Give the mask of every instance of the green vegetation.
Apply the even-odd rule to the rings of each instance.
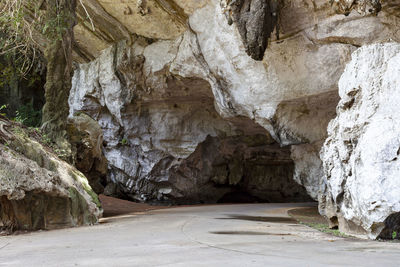
[[[16,112],[16,117],[12,119],[14,121],[22,124],[28,127],[36,128],[40,126],[42,114],[41,110],[35,110],[32,103],[27,103],[29,104],[20,106]],[[5,105],[0,106],[0,115],[6,118],[7,114],[3,112],[7,109],[8,105],[4,104]]]
[[[36,64],[40,54],[39,45],[34,35],[40,34],[50,42],[61,41],[71,25],[71,20],[75,20],[69,9],[65,8],[67,1],[59,0],[35,1],[37,0],[9,0],[0,2],[0,38],[0,55],[5,55],[13,58],[14,66],[21,74],[25,74],[29,72],[32,67]],[[16,70],[8,66],[8,68],[3,68],[1,74],[5,75],[13,73]]]
[[[5,105],[0,106],[0,115],[4,117],[6,116],[6,114],[1,112],[3,112],[3,111],[7,109],[8,105],[4,104]]]
[[[16,114],[15,121],[16,121],[25,125],[25,126],[32,127],[39,127],[41,123],[42,114],[41,110],[35,110],[32,103],[30,103],[26,105],[22,105],[16,112]]]
[[[31,71],[32,67],[36,65],[38,59],[40,54],[39,49],[39,45],[33,39],[35,29],[39,28],[42,22],[42,18],[36,1],[32,0],[10,0],[0,2],[0,38],[0,55],[5,56],[6,61],[13,61],[12,65],[1,66],[2,70],[0,73],[0,77],[3,82],[7,82],[17,72],[18,76],[24,76]]]
[[[125,138],[123,138],[120,143],[120,144],[124,146],[128,144],[128,140]]]
[[[351,237],[341,232],[337,229],[330,229],[328,225],[329,224],[315,223],[307,223],[299,222],[305,225],[315,229],[324,233],[331,234],[338,237]]]
[[[75,13],[76,1],[64,0],[45,0],[41,1],[31,0],[11,0],[0,2],[0,56],[12,59],[13,65],[0,68],[3,81],[12,81],[15,77],[16,69],[19,77],[27,75],[37,63],[40,53],[44,50],[44,58],[47,63],[47,74],[45,96],[46,103],[43,109],[42,120],[42,129],[54,140],[60,144],[66,144],[66,134],[65,129],[68,112],[68,94],[71,87],[72,52],[73,30],[76,20]],[[23,110],[16,118],[36,127],[36,121],[28,121],[28,118],[35,118],[39,116],[25,116],[24,112],[34,112],[31,110]]]
[[[393,231],[392,234],[392,239],[396,239],[398,235],[397,231]]]
[[[89,183],[86,177],[81,173],[77,171],[77,172],[70,170],[68,173],[69,175],[73,177],[73,179],[81,184],[83,188],[86,192],[92,199],[92,200],[97,206],[97,207],[101,208],[101,203],[98,197],[98,196],[93,190],[89,184]]]

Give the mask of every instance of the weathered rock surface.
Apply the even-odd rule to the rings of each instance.
[[[337,117],[329,124],[328,131],[329,136],[324,145],[321,154],[325,177],[325,192],[320,197],[320,210],[331,219],[332,224],[339,224],[339,229],[345,233],[358,234],[365,234],[374,239],[384,230],[385,237],[391,238],[392,231],[397,231],[400,226],[397,219],[400,209],[400,183],[399,179],[400,169],[399,157],[400,149],[400,117],[398,109],[400,86],[400,44],[389,43],[366,46],[354,52],[352,59],[341,78],[339,84],[339,93],[341,98],[337,110]]]
[[[160,199],[174,199],[202,201],[213,198],[200,196],[199,188],[219,188],[213,196],[229,193],[216,186],[212,178],[220,170],[205,163],[210,160],[218,161],[214,156],[203,153],[199,156],[200,151],[213,151],[229,161],[235,161],[237,157],[208,149],[209,144],[221,146],[233,138],[247,138],[253,141],[260,134],[275,141],[257,149],[267,154],[279,145],[292,147],[291,158],[295,161],[280,176],[284,181],[291,171],[296,181],[302,184],[314,199],[318,198],[322,164],[318,157],[321,142],[326,138],[326,129],[329,121],[335,117],[335,109],[339,100],[337,83],[353,52],[358,48],[372,43],[393,41],[400,42],[400,4],[398,0],[332,1],[323,0],[309,1],[279,1],[278,9],[275,1],[240,0],[234,1],[170,1],[132,1],[111,5],[103,1],[90,0],[86,6],[96,28],[93,32],[84,12],[80,10],[81,22],[77,29],[76,61],[83,63],[77,67],[70,99],[71,115],[78,111],[83,111],[99,122],[104,134],[104,152],[109,164],[107,192],[139,200]],[[247,167],[250,159],[258,162],[258,156],[240,159],[234,170]],[[235,152],[246,156],[250,147],[239,140]],[[281,148],[283,154],[275,171],[285,165],[281,159],[287,159],[288,148]],[[230,184],[229,174],[222,172],[224,184]],[[206,167],[193,167],[193,161],[196,157],[198,162]],[[202,181],[196,190],[188,190],[196,185],[196,179]],[[264,182],[272,171],[264,169]],[[135,26],[136,21],[146,22]],[[279,191],[289,190],[281,186]],[[176,170],[185,173],[177,175]]]
[[[97,196],[92,190],[83,174],[50,152],[36,140],[29,136],[27,131],[0,118],[0,228],[15,230],[27,230],[50,229],[92,224],[96,223],[102,212]]]
[[[72,146],[74,166],[86,176],[90,185],[96,193],[101,194],[104,190],[104,184],[106,179],[107,169],[107,160],[103,153],[103,131],[97,122],[87,115],[83,113],[77,113],[69,119],[67,130],[70,142]]]
[[[281,149],[263,128],[246,118],[238,118],[224,121],[215,110],[211,88],[206,78],[192,77],[183,77],[172,72],[173,68],[182,71],[178,66],[183,65],[187,58],[180,59],[173,63],[174,56],[173,52],[188,47],[177,47],[183,42],[172,42],[166,41],[143,47],[138,46],[127,47],[124,43],[106,50],[99,58],[91,63],[79,66],[75,74],[70,98],[71,116],[79,112],[85,112],[98,121],[104,132],[104,154],[108,161],[108,185],[104,193],[141,201],[164,201],[184,203],[203,202],[217,202],[226,194],[237,192],[247,195],[254,200],[275,201],[308,200],[305,190],[293,181],[293,163],[290,157],[290,149]],[[172,53],[159,53],[166,50]]]
[[[238,0],[232,1],[222,1],[221,4],[227,14],[229,24],[235,23],[237,27],[245,47],[247,54],[255,60],[262,60],[270,38],[272,33],[277,26],[279,9],[277,0],[270,1],[258,0]]]
[[[382,6],[381,4],[381,0],[330,0],[331,3],[335,11],[342,14],[349,15],[353,9],[354,10],[355,10],[361,14],[376,14],[381,11]]]
[[[280,41],[272,34],[269,47],[266,51],[262,62],[256,62],[246,54],[247,41],[242,41],[245,30],[240,30],[241,26],[229,25],[226,15],[228,5],[242,7],[256,5],[258,1],[224,1],[211,0],[209,1],[189,1],[184,4],[180,1],[155,1],[154,5],[160,2],[168,3],[175,11],[166,12],[173,17],[185,19],[188,29],[180,31],[178,37],[172,35],[148,45],[159,37],[154,34],[144,34],[139,31],[133,33],[153,39],[129,38],[134,47],[147,47],[145,57],[147,72],[160,71],[164,66],[171,65],[170,71],[185,77],[202,79],[208,82],[212,89],[217,111],[223,118],[243,116],[249,118],[268,130],[279,143],[286,145],[301,143],[310,143],[325,139],[325,126],[334,115],[337,87],[337,82],[351,54],[357,47],[373,42],[386,41],[390,39],[399,41],[400,37],[397,25],[399,24],[398,7],[395,0],[382,2],[382,9],[377,16],[361,16],[354,11],[347,17],[335,14],[327,0],[314,1],[312,5],[302,1],[287,1],[279,7],[279,25]],[[247,37],[256,40],[265,40],[264,36],[257,36],[257,27],[251,27],[255,22],[248,20],[246,8],[230,12],[253,32]],[[144,15],[149,22],[140,25],[148,30],[155,29],[153,24],[162,20],[157,12],[150,12]],[[133,1],[122,5],[116,18],[124,17],[123,6],[132,9],[137,13],[139,1]],[[157,56],[163,58],[153,70],[153,58]],[[109,44],[124,38],[122,34],[107,43]],[[268,1],[271,10],[275,10],[275,1]],[[81,40],[94,50],[90,40]],[[86,34],[77,34],[77,38],[86,38]],[[246,13],[243,17],[238,16],[240,10]],[[258,16],[250,16],[257,20],[265,21]],[[120,23],[122,25],[127,28],[130,23]],[[99,52],[89,58],[98,57]],[[364,1],[358,1],[354,8]],[[101,9],[92,7],[95,12]],[[260,28],[263,23],[256,23]],[[102,12],[108,11],[104,6]],[[98,36],[99,41],[105,39]],[[94,18],[101,16],[93,14]],[[105,30],[109,28],[98,26]],[[161,33],[164,28],[158,28]],[[345,3],[355,1],[341,1]],[[320,105],[321,101],[326,104]]]
[[[322,141],[317,141],[317,142],[310,144],[293,145],[291,148],[291,157],[293,160],[295,165],[293,179],[299,184],[304,186],[308,193],[314,200],[318,200],[319,193],[323,175],[322,162],[319,155],[320,149],[322,145]]]

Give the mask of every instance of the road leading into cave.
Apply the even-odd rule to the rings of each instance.
[[[288,217],[287,210],[295,207],[308,206],[310,204],[247,204],[239,205],[198,206],[158,210],[103,219],[98,226],[40,232],[12,236],[0,237],[0,266],[186,266],[304,266],[398,266],[400,259],[400,244],[334,237],[317,231],[297,223]]]

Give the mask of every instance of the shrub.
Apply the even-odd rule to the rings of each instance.
[[[42,114],[41,110],[35,110],[32,103],[28,103],[27,105],[23,105],[19,107],[16,113],[15,121],[19,122],[29,127],[39,127],[41,123],[42,115]]]

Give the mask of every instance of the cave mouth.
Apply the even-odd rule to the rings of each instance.
[[[308,194],[305,188],[294,180],[294,163],[291,157],[291,146],[282,147],[266,134],[252,135],[221,136],[217,137],[209,136],[197,146],[196,150],[188,157],[179,161],[175,166],[176,160],[171,157],[154,167],[153,171],[146,181],[146,186],[152,186],[153,192],[157,192],[157,197],[150,198],[147,202],[156,205],[180,205],[228,203],[276,203],[299,202],[310,202],[314,201]]]
[[[253,203],[269,203],[269,201],[261,199],[255,196],[254,196],[247,192],[240,189],[236,189],[236,190],[227,193],[220,198],[217,202],[217,204],[234,204]]]
[[[114,84],[104,79],[103,74],[97,72],[90,77],[102,81],[94,84],[81,78],[88,68],[77,69],[74,78],[76,82],[71,90],[70,103],[70,114],[84,112],[97,121],[101,127],[103,134],[103,151],[108,165],[106,179],[101,181],[106,195],[137,202],[161,205],[175,205],[229,203],[280,202],[297,202],[312,201],[305,189],[294,180],[294,163],[292,159],[290,146],[282,147],[271,136],[266,129],[247,116],[236,114],[232,117],[223,117],[217,109],[217,105],[210,81],[201,78],[185,77],[162,71],[152,74],[150,79],[144,79],[145,74],[138,70],[143,68],[143,59],[139,62],[126,53],[122,61],[114,60],[115,64],[110,70],[110,76],[120,81],[121,90],[111,97],[104,92],[111,89],[115,90]],[[123,104],[119,106],[102,105],[98,96],[109,96],[109,104],[119,100]],[[97,69],[99,64],[103,64],[104,58],[92,63],[90,67]],[[138,62],[139,69],[124,68]],[[133,97],[126,100],[128,91],[134,91]],[[114,58],[119,50],[110,54],[108,59]],[[148,93],[142,88],[153,88]]]
[[[216,203],[275,203],[298,202],[312,202],[314,201],[307,193],[305,188],[297,183],[293,178],[294,174],[294,163],[291,157],[291,151],[290,147],[282,147],[275,143],[264,142],[243,144],[256,137],[236,137],[234,142],[227,142],[234,146],[238,146],[233,154],[221,153],[218,158],[222,158],[226,160],[213,167],[213,169],[210,180],[218,186],[227,189],[226,193],[222,194]],[[222,140],[220,150],[221,152],[234,151],[230,148],[227,148],[226,140]],[[259,141],[263,140],[263,136],[258,136]]]
[[[381,232],[378,237],[378,239],[389,240],[400,240],[400,212],[398,212],[392,214],[384,220],[384,228]]]
[[[46,68],[44,63],[40,61],[26,73],[22,74],[13,58],[5,55],[0,55],[0,68],[2,68],[2,73],[0,73],[0,113],[4,113],[9,118],[13,118],[17,121],[22,123],[27,126],[32,127],[39,127],[41,123],[42,113],[42,109],[45,103],[45,91],[44,87],[46,80]]]
[[[107,184],[105,195],[141,203],[145,203],[156,206],[209,204],[262,203],[315,202],[307,193],[305,188],[294,180],[294,163],[291,157],[291,146],[282,147],[267,135],[252,135],[222,136],[217,137],[209,136],[197,146],[194,152],[185,159],[179,159],[169,156],[162,159],[154,166],[151,173],[144,179],[139,182],[133,190],[129,192],[121,190],[123,186],[122,182]],[[146,198],[137,198],[138,194],[146,194]],[[119,176],[115,175],[116,179],[124,178],[123,174]],[[109,190],[112,184],[113,189]]]
[[[84,110],[90,114],[99,114],[96,119],[103,125],[112,125],[103,129],[106,146],[104,148],[106,158],[113,159],[109,162],[107,180],[103,181],[106,195],[136,202],[158,205],[179,205],[233,203],[312,202],[305,189],[294,180],[294,166],[290,146],[281,147],[264,128],[248,117],[240,116],[222,118],[215,108],[213,95],[209,82],[201,79],[171,77],[167,78],[166,96],[162,95],[159,100],[150,99],[139,103],[135,100],[125,106],[121,114],[123,127],[112,120],[111,111],[100,107],[96,104],[88,105],[92,110]],[[113,142],[118,128],[119,143]],[[181,95],[183,90],[188,94],[183,97]]]

